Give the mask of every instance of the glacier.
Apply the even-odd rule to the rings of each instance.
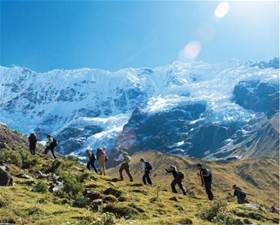
[[[241,81],[252,80],[259,80],[267,82],[278,82],[278,68],[269,67],[261,68],[254,63],[235,61],[219,64],[211,64],[199,61],[189,62],[181,62],[177,61],[169,65],[152,68],[126,68],[115,71],[85,68],[69,70],[57,69],[46,72],[36,72],[29,69],[17,66],[8,67],[0,66],[0,121],[8,126],[25,134],[36,132],[42,141],[47,133],[57,136],[61,146],[59,150],[61,153],[82,156],[86,147],[96,148],[101,145],[109,149],[116,147],[118,136],[136,108],[140,108],[149,114],[166,111],[185,102],[207,102],[207,120],[214,123],[221,121],[247,121],[256,117],[256,113],[245,109],[231,100],[234,87]],[[184,139],[176,145],[184,144]],[[196,123],[198,119],[191,122]]]

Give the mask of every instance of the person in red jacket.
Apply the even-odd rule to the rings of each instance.
[[[106,157],[107,159],[105,149],[101,147],[100,146],[97,150],[96,154],[99,164],[100,169],[100,173],[101,175],[105,175],[105,171],[106,169],[105,167]]]

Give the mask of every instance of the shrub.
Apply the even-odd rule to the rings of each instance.
[[[1,149],[0,152],[0,161],[6,162],[12,164],[17,165],[15,166],[21,167],[22,165],[22,160],[21,156],[18,151],[7,149]]]
[[[42,181],[39,181],[33,186],[32,191],[42,193],[46,193],[48,190],[48,185]]]
[[[21,165],[22,163],[21,167],[24,169],[28,169],[34,166],[38,163],[38,159],[37,158],[26,151],[21,151],[23,150],[19,151],[19,153],[21,157]]]
[[[72,198],[76,198],[78,195],[82,190],[82,186],[76,177],[72,175],[68,174],[62,177],[63,183],[63,192],[66,193],[66,196]]]
[[[235,219],[230,215],[224,212],[218,212],[216,216],[216,217],[213,218],[212,222],[216,223],[214,224],[222,225],[226,224],[227,225],[236,225],[238,224],[236,219]]]
[[[111,213],[104,213],[101,219],[97,221],[94,223],[92,224],[95,225],[116,225],[115,218],[113,214]]]
[[[90,174],[89,172],[85,172],[83,173],[79,176],[79,181],[82,182],[86,181],[88,178],[89,180]]]
[[[221,212],[223,212],[226,206],[226,202],[222,201],[217,201],[209,208],[205,209],[200,212],[200,217],[205,220],[211,221]]]

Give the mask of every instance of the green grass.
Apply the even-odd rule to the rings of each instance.
[[[151,152],[135,155],[132,162],[132,169],[135,180],[134,184],[127,181],[114,182],[117,169],[110,170],[110,176],[103,176],[97,175],[93,172],[88,172],[84,166],[79,164],[76,160],[61,157],[57,162],[47,157],[33,156],[23,149],[0,151],[0,161],[5,161],[9,163],[9,170],[12,175],[17,175],[20,171],[24,171],[35,178],[34,184],[28,185],[24,179],[15,177],[15,185],[11,187],[0,187],[0,223],[9,221],[19,224],[41,225],[45,224],[58,225],[75,224],[113,225],[117,224],[124,225],[130,224],[141,225],[154,225],[207,224],[230,224],[238,219],[242,221],[247,220],[261,224],[273,224],[278,216],[266,210],[261,213],[237,204],[231,199],[227,198],[227,192],[225,191],[232,182],[240,182],[249,190],[254,190],[250,183],[247,183],[234,172],[237,165],[231,164],[226,165],[210,164],[217,177],[214,191],[217,201],[211,202],[207,200],[203,189],[199,184],[195,171],[191,170],[184,171],[186,176],[185,183],[190,195],[175,194],[171,193],[169,185],[171,178],[162,172],[167,162],[175,164],[179,167],[192,166],[193,161],[176,157],[158,155]],[[55,195],[46,188],[47,179],[36,179],[37,170],[45,171],[57,164],[61,164],[53,171],[64,180],[65,186],[61,195]],[[89,204],[82,208],[74,207],[85,189],[90,189],[99,193],[102,198],[106,198],[114,202],[102,203],[100,211],[92,211]],[[139,157],[149,158],[153,160],[154,169],[158,172],[153,172],[152,178],[157,185],[151,187],[141,185],[141,175],[136,168]],[[268,192],[262,191],[258,199],[253,196],[249,197],[253,200],[269,207],[269,198],[277,198],[276,193],[273,197],[273,187],[267,187]],[[220,200],[226,203],[220,205]],[[111,192],[106,194],[109,187]],[[120,191],[114,194],[114,190]],[[157,160],[162,160],[160,164]],[[261,179],[257,175],[256,179]]]

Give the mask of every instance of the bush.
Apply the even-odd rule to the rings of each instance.
[[[38,163],[38,159],[37,157],[32,155],[27,151],[19,148],[19,149],[14,150],[12,149],[1,149],[0,152],[0,161],[1,161],[16,165],[17,166],[24,169],[28,169],[34,166]]]
[[[76,198],[82,190],[82,186],[76,177],[72,175],[68,174],[62,177],[63,183],[63,192],[66,193],[66,196],[72,198]]]
[[[216,224],[221,225],[225,225],[223,224],[230,225],[234,225],[238,224],[236,219],[235,219],[231,216],[228,214],[224,212],[218,212],[216,216],[212,221],[213,222]]]
[[[18,151],[7,149],[1,149],[0,152],[0,161],[6,162],[12,164],[17,165],[15,166],[21,167],[22,165],[22,160],[21,156]]]
[[[19,153],[21,157],[21,168],[26,169],[28,169],[34,166],[38,163],[38,159],[37,158],[26,151],[19,151]]]
[[[209,208],[205,209],[200,212],[200,217],[205,220],[212,221],[213,221],[214,218],[218,216],[217,215],[221,212],[223,212],[226,206],[226,202],[222,201],[217,201]]]
[[[82,182],[86,181],[88,178],[89,180],[90,174],[89,172],[85,172],[83,173],[79,176],[79,181]]]
[[[37,182],[34,186],[33,185],[32,191],[42,193],[46,193],[48,190],[48,185],[42,181]]]
[[[116,225],[115,218],[113,214],[111,213],[104,213],[102,217],[98,222],[97,220],[94,224],[93,222],[93,225]]]

